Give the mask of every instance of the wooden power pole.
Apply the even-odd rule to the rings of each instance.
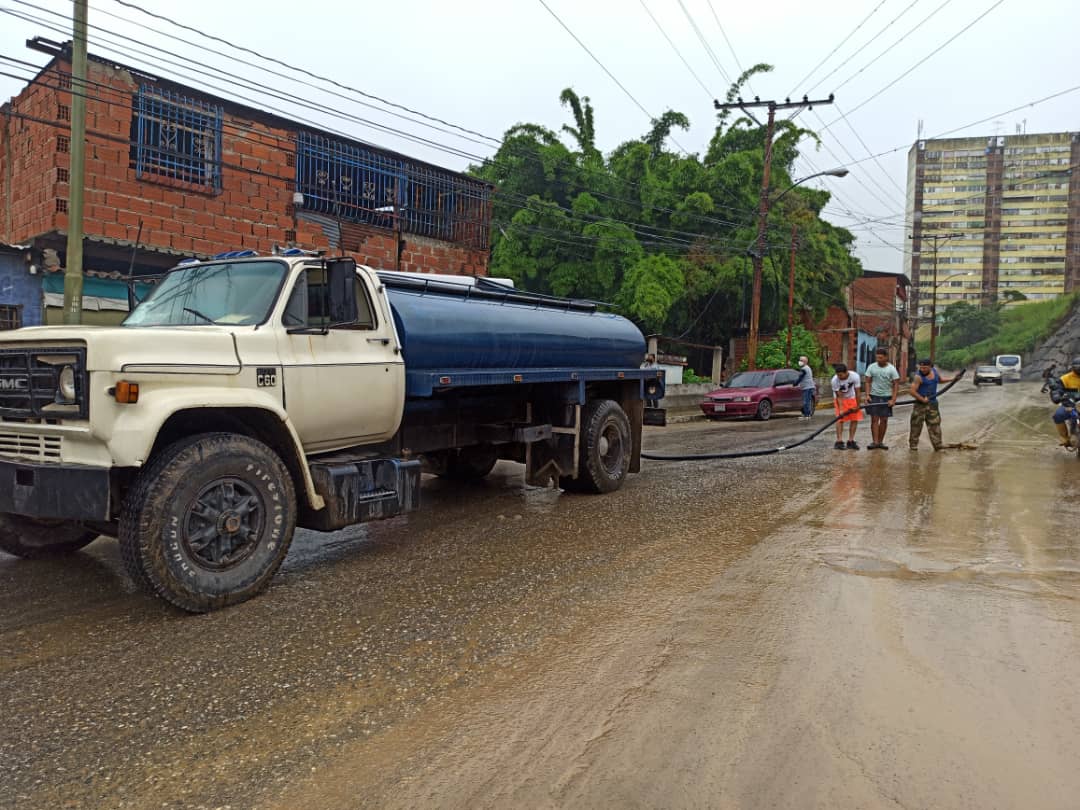
[[[755,369],[758,344],[763,268],[763,260],[766,244],[767,219],[770,203],[769,191],[776,111],[781,110],[804,108],[812,109],[814,105],[832,104],[834,98],[831,94],[827,99],[811,100],[804,96],[802,100],[792,102],[786,98],[784,102],[762,101],[757,97],[750,103],[740,98],[735,102],[724,103],[714,100],[714,109],[721,110],[738,108],[760,125],[749,109],[764,106],[767,110],[766,136],[762,182],[759,200],[757,235],[752,253],[753,263],[753,280],[749,331],[747,340],[748,368]]]

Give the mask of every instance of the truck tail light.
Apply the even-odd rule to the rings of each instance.
[[[139,384],[126,381],[119,381],[116,385],[114,391],[114,397],[116,402],[123,404],[133,404],[138,402],[139,396]]]

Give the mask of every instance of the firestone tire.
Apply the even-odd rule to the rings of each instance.
[[[125,501],[120,521],[119,539],[124,565],[137,584],[183,610],[199,614],[244,601],[264,590],[285,557],[293,535],[297,511],[293,482],[284,464],[274,451],[255,439],[232,434],[219,433],[194,436],[171,445],[141,472]]]
[[[759,402],[755,415],[755,419],[762,421],[766,421],[770,419],[772,415],[773,409],[771,401],[767,399],[764,399]]]
[[[0,549],[12,555],[25,559],[35,559],[72,553],[94,541],[100,534],[87,529],[78,522],[62,520],[40,520],[14,514],[0,514]]]
[[[632,442],[629,420],[619,405],[615,401],[598,399],[588,402],[582,414],[578,476],[575,480],[567,477],[560,478],[560,486],[564,489],[573,492],[607,493],[619,490],[628,475],[632,450]]]

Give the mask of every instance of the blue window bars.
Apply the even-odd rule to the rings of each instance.
[[[422,165],[354,143],[332,139],[318,134],[300,131],[298,141],[296,167],[296,188],[303,196],[303,208],[347,221],[402,231],[460,244],[482,250],[488,247],[490,216],[488,185],[454,173]]]
[[[221,158],[222,108],[148,85],[142,85],[133,100],[131,162],[139,179],[165,178],[201,190],[216,192],[221,191]]]

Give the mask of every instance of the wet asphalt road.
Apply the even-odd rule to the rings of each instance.
[[[503,465],[479,487],[427,482],[422,513],[325,537],[302,533],[270,590],[252,602],[209,616],[186,616],[135,592],[123,576],[116,543],[105,538],[66,560],[29,563],[0,557],[0,792],[2,808],[715,807],[1075,808],[1080,805],[1080,461],[1053,447],[1048,404],[1029,383],[975,390],[965,380],[943,400],[945,441],[974,440],[979,449],[912,453],[906,449],[906,409],[892,423],[890,452],[833,451],[829,433],[799,450],[763,459],[687,464],[651,462],[617,494],[595,498],[524,487],[514,465]],[[647,430],[646,448],[658,452],[704,452],[787,443],[808,428],[790,416],[765,423],[694,424]]]

